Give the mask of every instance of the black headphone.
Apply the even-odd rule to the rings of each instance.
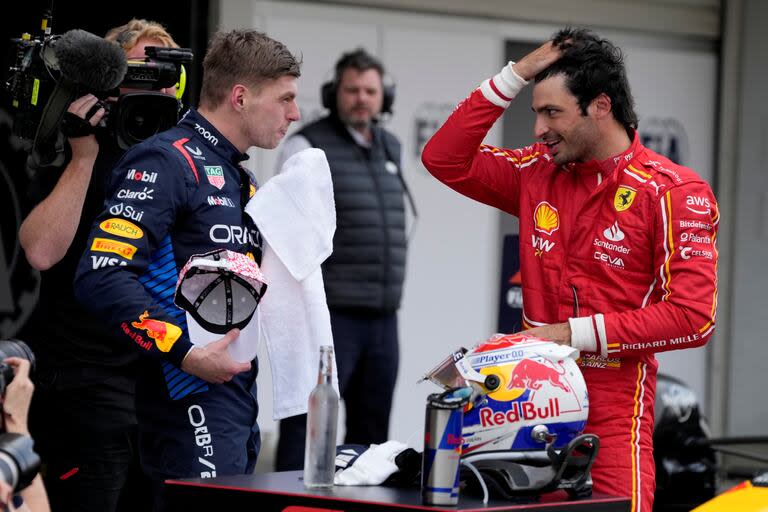
[[[320,90],[322,106],[334,113],[337,111],[337,94],[339,82],[344,70],[348,68],[353,68],[361,70],[376,69],[380,74],[382,79],[383,99],[381,113],[385,113],[392,114],[392,107],[394,102],[396,86],[384,72],[383,66],[377,59],[361,48],[344,54],[335,65],[335,75],[334,79],[323,83]]]

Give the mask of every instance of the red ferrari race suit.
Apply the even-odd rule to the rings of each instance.
[[[490,80],[461,103],[424,148],[422,160],[429,172],[446,185],[469,197],[519,217],[520,253],[525,328],[570,321],[573,346],[581,350],[580,363],[589,393],[590,407],[586,432],[598,434],[602,444],[592,472],[595,491],[632,498],[632,510],[651,511],[655,484],[652,448],[653,412],[657,365],[654,352],[702,346],[713,331],[715,323],[718,208],[710,186],[693,171],[677,164],[641,145],[635,132],[630,148],[607,161],[555,165],[547,146],[539,143],[520,149],[508,150],[481,144],[484,138],[510,99],[502,96]]]

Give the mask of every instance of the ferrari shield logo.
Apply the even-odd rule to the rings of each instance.
[[[636,196],[636,190],[630,187],[626,186],[619,186],[614,197],[614,206],[616,210],[620,212],[628,209],[632,204]]]
[[[225,180],[222,166],[205,166],[205,172],[207,176],[208,182],[219,189],[222,189],[225,184]]]

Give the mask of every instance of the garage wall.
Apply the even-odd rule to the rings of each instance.
[[[420,145],[479,81],[495,73],[505,61],[505,41],[539,42],[560,27],[554,24],[532,23],[333,5],[239,0],[220,3],[220,21],[222,28],[255,27],[274,36],[304,58],[303,73],[299,83],[299,101],[305,120],[320,116],[319,84],[331,77],[333,65],[341,52],[361,45],[382,58],[397,86],[395,111],[387,126],[403,140],[405,174],[418,203],[420,216],[410,246],[404,302],[401,312],[401,365],[394,406],[390,437],[420,445],[425,395],[437,390],[432,384],[415,384],[425,371],[459,345],[467,346],[486,338],[495,330],[500,266],[501,213],[451,192],[428,175],[418,159]],[[686,137],[688,163],[707,177],[712,177],[716,94],[716,59],[713,45],[703,36],[688,37],[605,30],[601,32],[626,49],[630,75],[640,114],[645,119],[678,119],[685,133],[673,132],[661,121],[656,128],[664,145],[673,137]],[[706,349],[663,356],[661,368],[688,381],[701,397],[705,394]],[[261,426],[271,431],[271,385],[265,363],[260,378]],[[275,152],[254,151],[251,166],[262,181],[274,173]],[[502,143],[500,122],[485,141],[491,144]]]
[[[398,9],[403,11],[448,14],[478,19],[529,21],[539,23],[543,21],[559,24],[573,24],[615,29],[623,29],[668,35],[676,34],[695,37],[716,38],[720,30],[720,0],[506,0],[476,0],[469,2],[462,0],[319,0],[328,4],[343,4]]]
[[[386,125],[402,139],[405,175],[419,208],[419,217],[412,235],[407,265],[407,280],[400,318],[401,364],[393,415],[403,420],[393,423],[392,438],[420,442],[425,397],[438,389],[428,382],[417,386],[416,381],[433,365],[456,346],[474,343],[489,336],[495,323],[498,263],[498,212],[457,195],[435,181],[420,165],[419,135],[425,125],[437,127],[452,110],[456,102],[465,96],[488,71],[497,67],[503,56],[497,37],[484,33],[483,26],[451,19],[449,25],[421,15],[416,19],[394,13],[377,13],[372,17],[368,11],[313,6],[258,3],[248,18],[241,12],[230,26],[242,26],[242,20],[251,18],[253,26],[263,29],[303,56],[304,64],[299,84],[299,100],[304,118],[313,119],[320,113],[319,85],[332,76],[333,65],[342,52],[361,45],[382,58],[397,86],[394,114]],[[274,173],[275,152],[253,151],[253,170],[264,180]],[[262,408],[260,424],[269,431],[270,384],[263,374],[259,379]],[[222,10],[222,25],[227,26],[227,10]],[[498,133],[493,133],[489,141],[499,144]],[[444,39],[444,30],[451,30],[452,38]]]
[[[732,435],[766,435],[768,420],[768,401],[765,397],[766,377],[768,373],[768,337],[763,323],[767,306],[768,274],[764,269],[765,258],[768,253],[768,176],[765,167],[768,156],[768,98],[765,85],[768,81],[768,71],[763,64],[768,50],[768,35],[765,30],[765,22],[768,18],[768,3],[762,0],[746,0],[741,3],[743,11],[735,11],[741,29],[736,36],[740,42],[741,53],[734,56],[740,59],[735,74],[737,106],[737,132],[732,138],[733,145],[732,160],[726,162],[722,171],[731,180],[735,194],[732,201],[732,245],[729,252],[732,263],[730,276],[732,289],[730,308],[732,318],[729,336],[722,339],[729,347],[728,372],[729,378],[725,384],[725,433]]]

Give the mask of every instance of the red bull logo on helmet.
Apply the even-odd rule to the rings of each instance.
[[[504,411],[495,411],[489,407],[484,407],[479,410],[479,414],[480,422],[482,427],[490,427],[499,426],[510,423],[517,423],[521,421],[540,420],[559,417],[560,413],[560,407],[558,398],[550,398],[545,406],[537,406],[532,402],[528,401],[524,402],[512,402],[510,410]]]
[[[529,428],[533,425],[544,425],[552,433],[556,434],[555,447],[563,447],[583,431],[588,416],[588,399],[585,381],[576,363],[577,351],[534,336],[519,333],[511,335],[496,334],[466,353],[464,359],[480,375],[493,375],[501,380],[501,385],[488,393],[485,400],[473,402],[465,411],[462,431],[464,444],[462,454],[475,454],[511,450],[541,450],[546,444],[531,437]]]
[[[154,340],[157,347],[161,352],[169,352],[182,333],[181,329],[176,325],[166,322],[154,319],[148,318],[148,311],[146,311],[139,316],[139,322],[131,322],[132,326],[137,329],[146,331],[148,337]]]
[[[559,369],[554,368],[546,364],[530,359],[523,359],[512,370],[508,384],[506,389],[512,389],[529,388],[535,390],[541,389],[543,384],[549,384],[558,388],[566,392],[570,391],[569,387],[563,382],[563,378],[565,371],[562,367],[562,363],[558,363]]]

